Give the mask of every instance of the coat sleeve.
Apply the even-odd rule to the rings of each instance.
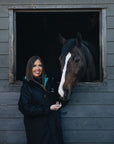
[[[48,104],[47,105],[43,103],[39,104],[40,105],[35,105],[31,103],[32,97],[32,93],[30,88],[27,84],[25,85],[24,85],[21,87],[20,96],[18,104],[18,107],[22,114],[23,113],[24,115],[35,116],[42,115],[46,115],[50,112],[50,108]]]

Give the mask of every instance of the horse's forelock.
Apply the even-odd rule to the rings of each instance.
[[[75,46],[76,44],[76,39],[71,39],[69,40],[65,43],[65,44],[62,49],[61,56],[62,59],[66,59],[65,58],[69,51],[70,53]]]

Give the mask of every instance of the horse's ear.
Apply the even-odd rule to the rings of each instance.
[[[64,45],[65,44],[67,40],[60,34],[59,35],[59,39],[61,44]]]
[[[80,33],[78,31],[76,38],[76,43],[77,47],[81,47],[82,39],[82,37]]]
[[[59,56],[59,61],[61,61],[61,56]]]

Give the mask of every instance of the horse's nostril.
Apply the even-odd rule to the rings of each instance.
[[[65,100],[69,100],[70,99],[71,91],[70,89],[65,89],[64,87],[63,91],[64,89],[64,98]]]
[[[67,97],[69,93],[69,90],[68,89],[64,89],[64,95]]]

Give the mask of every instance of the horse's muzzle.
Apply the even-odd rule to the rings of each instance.
[[[69,89],[63,89],[64,91],[64,96],[62,98],[63,100],[68,101],[70,100],[71,90]]]

